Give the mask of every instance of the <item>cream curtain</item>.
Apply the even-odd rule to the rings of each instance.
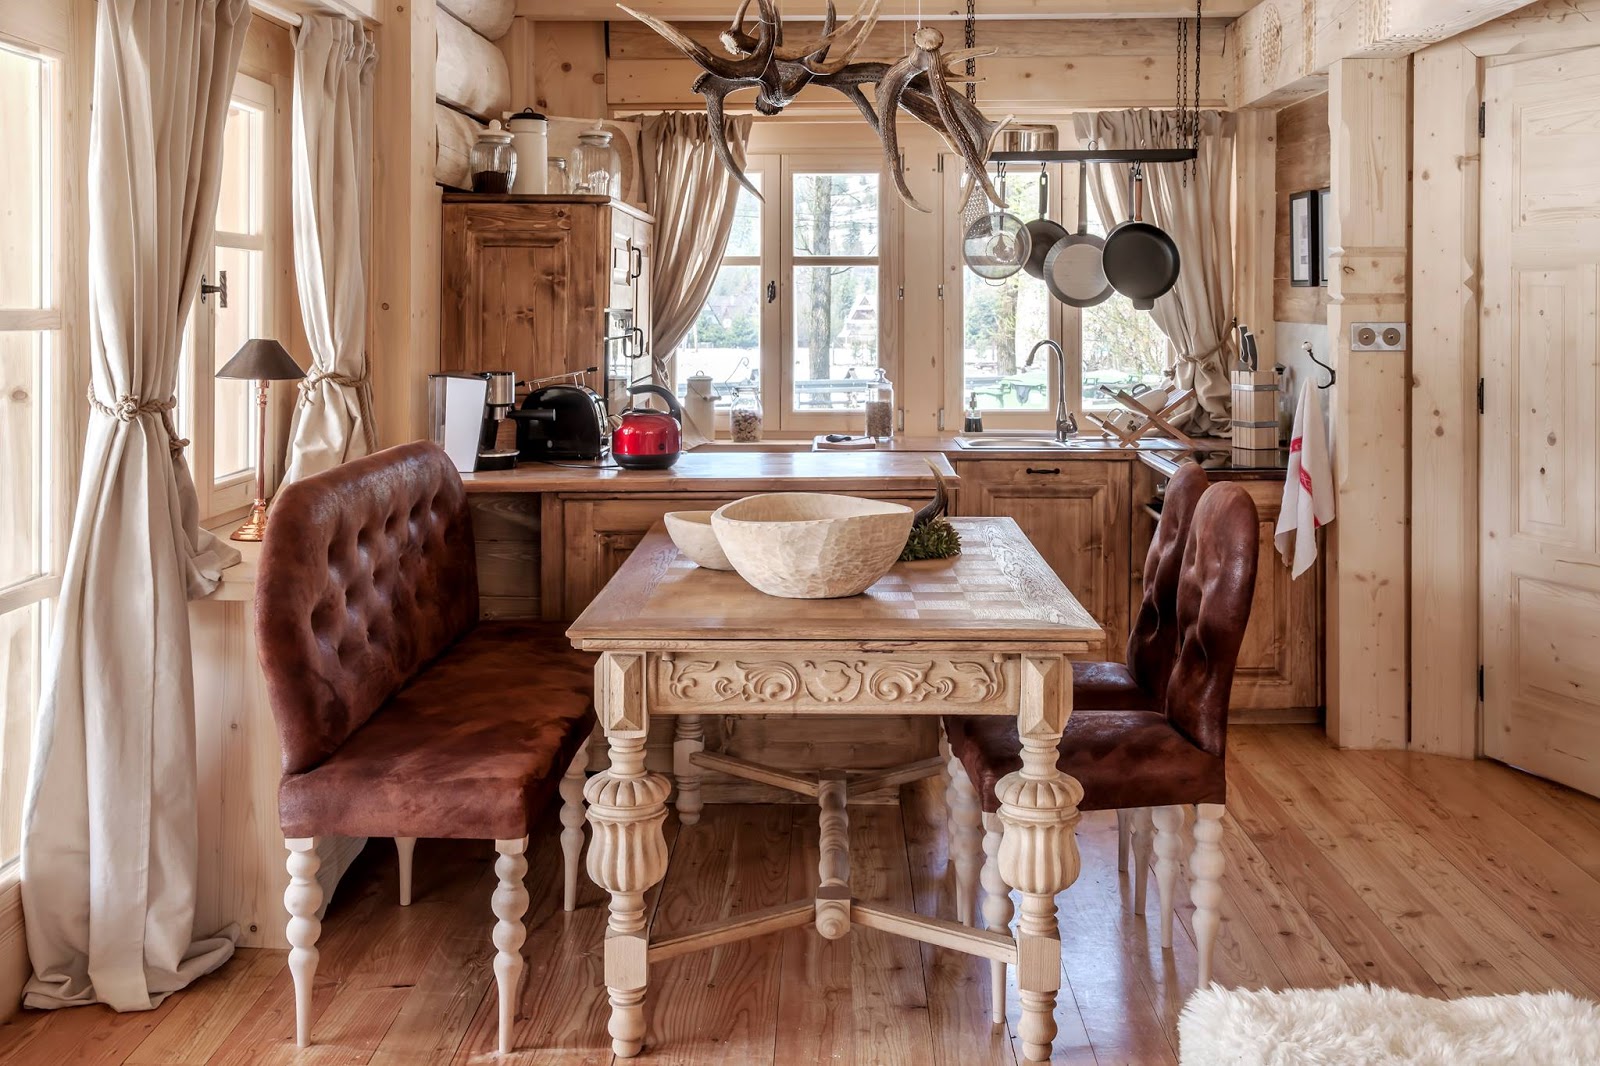
[[[101,1002],[121,1011],[147,1009],[230,957],[234,931],[196,940],[194,922],[197,846],[194,715],[187,598],[208,593],[238,553],[199,529],[194,487],[170,418],[185,323],[214,228],[222,155],[221,136],[249,14],[245,0],[99,0],[88,183],[90,417],[78,498],[52,634],[24,819],[22,892],[33,973],[24,1001],[30,1007],[54,1007]]]
[[[291,447],[285,482],[316,473],[377,450],[365,332],[367,290],[365,256],[370,231],[372,87],[375,52],[370,35],[360,24],[340,18],[306,15],[296,35],[293,128],[293,210],[295,266],[301,308],[314,363],[301,385],[290,436]]]
[[[651,289],[652,311],[652,351],[663,360],[689,332],[709,295],[731,233],[739,185],[716,156],[705,113],[666,113],[643,118],[641,155],[646,200],[655,219]],[[726,119],[727,138],[735,160],[743,166],[752,117],[740,116]]]
[[[1183,166],[1176,164],[1147,165],[1144,169],[1144,218],[1171,234],[1179,249],[1181,268],[1175,288],[1157,300],[1151,314],[1176,351],[1174,375],[1179,387],[1194,389],[1197,403],[1179,424],[1192,433],[1225,436],[1230,433],[1233,300],[1231,201],[1235,121],[1231,113],[1200,112],[1199,157],[1186,179]],[[1093,139],[1099,148],[1114,149],[1169,146],[1180,142],[1175,111],[1136,110],[1079,114],[1074,119],[1080,144]],[[1108,229],[1117,220],[1127,219],[1129,166],[1105,164],[1090,168],[1090,192]]]

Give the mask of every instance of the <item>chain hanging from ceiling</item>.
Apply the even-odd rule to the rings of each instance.
[[[1189,24],[1180,18],[1177,27],[1176,88],[1176,147],[1198,149],[1200,122],[1200,100],[1202,0],[1196,0],[1192,39]],[[1183,163],[1182,180],[1185,187],[1193,172],[1195,160],[1188,160]],[[1192,51],[1193,66],[1191,87],[1189,58]]]
[[[974,53],[976,44],[975,33],[975,0],[966,0],[966,14],[964,26],[964,49]],[[965,65],[965,72],[967,79],[965,90],[968,101],[976,106],[976,55],[967,58]]]

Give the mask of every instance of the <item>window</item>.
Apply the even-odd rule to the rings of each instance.
[[[68,441],[77,435],[65,416],[63,359],[60,254],[59,160],[54,135],[60,128],[58,103],[60,63],[55,58],[0,43],[0,172],[5,197],[0,206],[0,713],[0,864],[18,855],[34,713],[40,696],[42,660],[52,600],[58,591],[69,480],[63,473]]]
[[[214,521],[243,508],[253,499],[259,413],[251,382],[215,379],[214,374],[252,337],[274,337],[269,270],[273,169],[273,89],[264,82],[240,74],[224,128],[223,165],[214,244],[204,270],[206,285],[225,287],[227,292],[205,292],[191,310],[179,383],[179,425],[192,443],[189,458],[203,521]]]
[[[682,396],[688,377],[701,372],[713,377],[719,409],[729,407],[736,392],[758,392],[768,429],[795,432],[860,428],[866,387],[880,364],[895,374],[886,352],[883,295],[889,286],[880,253],[888,231],[878,156],[870,153],[837,156],[810,152],[800,155],[751,156],[747,168],[766,201],[741,191],[733,234],[709,298],[689,336],[678,346],[673,359],[675,386]]]
[[[947,307],[952,335],[961,337],[960,359],[950,359],[949,387],[960,392],[947,398],[947,405],[964,411],[974,395],[990,426],[1041,426],[1050,420],[1056,403],[1057,377],[1052,355],[1042,349],[1031,367],[1025,365],[1028,353],[1040,340],[1055,339],[1067,356],[1068,408],[1078,412],[1116,407],[1101,388],[1132,390],[1161,382],[1167,364],[1168,342],[1149,314],[1134,309],[1128,299],[1116,293],[1098,306],[1079,310],[1052,299],[1042,282],[1022,271],[1003,281],[987,281],[963,267],[961,299]],[[1040,170],[1023,166],[992,175],[1011,212],[1024,221],[1038,217]],[[1060,166],[1050,171],[1049,216],[1075,230],[1077,186],[1075,169]],[[964,200],[959,161],[946,157],[947,194],[957,205]],[[953,212],[945,245],[952,261],[959,264],[962,222]],[[1108,232],[1091,199],[1088,214],[1090,232],[1103,236]]]

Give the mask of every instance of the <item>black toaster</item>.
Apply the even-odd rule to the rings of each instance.
[[[550,385],[532,390],[510,416],[516,423],[516,436],[519,461],[561,460],[586,460],[599,458],[605,453],[607,445],[607,416],[603,400],[595,391],[581,384],[567,383]]]

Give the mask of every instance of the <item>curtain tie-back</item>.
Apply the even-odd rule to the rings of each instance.
[[[107,405],[99,400],[91,383],[87,390],[87,398],[92,410],[127,424],[140,415],[158,415],[168,435],[170,452],[175,456],[191,443],[188,439],[180,437],[171,414],[178,404],[175,396],[164,401],[154,400],[144,400],[128,394],[122,394],[114,405]]]
[[[317,385],[325,381],[354,390],[362,422],[363,432],[369,454],[376,451],[375,419],[373,410],[369,375],[365,371],[358,376],[347,375],[336,371],[314,367],[299,383],[300,397],[298,403],[302,406],[309,403]]]
[[[1216,344],[1197,354],[1182,351],[1178,351],[1178,357],[1187,362],[1197,364],[1204,364],[1227,349],[1229,342],[1229,338],[1225,338]]]

